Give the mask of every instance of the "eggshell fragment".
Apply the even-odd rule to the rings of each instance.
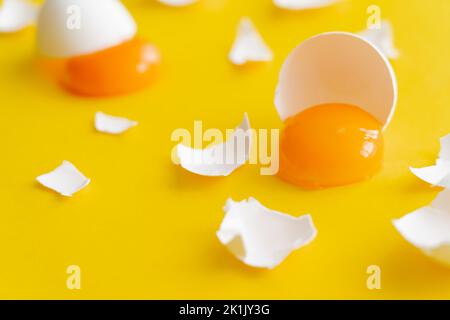
[[[450,134],[440,139],[441,148],[440,153],[435,165],[427,167],[421,168],[416,168],[410,167],[411,172],[419,178],[429,183],[434,186],[438,186],[443,187],[450,188]]]
[[[325,7],[336,3],[339,0],[273,0],[273,3],[278,7],[283,9],[294,10],[298,10],[313,9]]]
[[[35,23],[37,18],[39,7],[31,2],[24,0],[4,0],[0,8],[0,33],[8,33],[17,32]]]
[[[79,191],[85,187],[90,183],[90,179],[85,177],[73,164],[68,161],[63,161],[61,165],[51,172],[42,175],[37,177],[37,181],[44,186],[57,192],[64,196],[71,197],[75,193]]]
[[[211,146],[202,150],[189,147],[182,144],[177,145],[177,155],[179,159],[181,167],[195,174],[206,176],[227,176],[245,163],[249,158],[251,143],[251,133],[250,122],[246,113],[242,122],[235,130],[228,140],[224,143]]]
[[[218,232],[217,236],[221,243],[227,247],[239,260],[252,267],[272,269],[279,265],[292,251],[308,244],[316,237],[317,231],[310,215],[306,215],[296,218],[289,215],[266,208],[255,199],[251,198],[240,202],[236,202],[231,199],[228,200],[224,208],[225,216]]]
[[[126,118],[114,116],[109,115],[102,112],[97,112],[95,115],[95,127],[97,131],[105,133],[117,135],[122,133],[133,127],[138,125],[138,122],[130,120]]]
[[[137,28],[133,18],[121,2],[117,0],[47,0],[44,4],[41,10],[38,21],[37,43],[39,52],[45,56],[54,57],[69,57],[92,53],[118,45],[123,42],[129,40],[135,36]]]
[[[196,0],[158,0],[158,2],[162,3],[169,6],[180,7],[190,5],[198,1]]]
[[[376,28],[372,29],[366,29],[358,34],[369,41],[377,47],[387,58],[392,59],[397,59],[399,56],[399,52],[395,47],[393,37],[393,33],[391,25],[388,21],[382,21],[379,29]]]
[[[393,221],[394,226],[406,240],[418,248],[426,255],[442,263],[450,266],[450,189],[446,189],[440,193],[430,206],[423,207],[399,219]]]
[[[270,48],[268,47],[252,22],[249,18],[245,17],[240,20],[235,41],[229,54],[229,60],[236,65],[243,65],[248,62],[256,62],[271,61],[273,58],[273,54]]]
[[[358,106],[371,114],[383,124],[385,129],[393,115],[397,100],[397,84],[394,72],[389,62],[381,52],[370,42],[355,34],[343,32],[332,32],[318,35],[305,41],[292,51],[284,63],[281,70],[275,97],[275,105],[280,116],[283,121],[313,106],[328,103],[342,103]]]

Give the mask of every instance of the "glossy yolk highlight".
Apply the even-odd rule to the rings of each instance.
[[[145,87],[153,81],[156,75],[159,62],[159,52],[154,46],[143,40],[136,38],[114,47],[90,54],[71,58],[66,63],[63,74],[62,83],[67,89],[76,94],[87,96],[108,96],[128,93]]]
[[[280,163],[279,176],[284,179],[303,188],[314,189],[339,186],[353,183],[370,178],[381,168],[383,156],[382,124],[367,112],[356,106],[341,104],[325,104],[309,108],[288,119],[280,140]]]

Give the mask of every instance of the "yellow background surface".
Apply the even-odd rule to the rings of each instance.
[[[108,99],[85,99],[70,95],[38,73],[33,66],[35,29],[0,37],[1,180],[0,185],[0,298],[183,298],[253,298],[257,299],[352,298],[450,298],[450,270],[431,261],[403,239],[394,229],[391,220],[429,203],[439,191],[415,178],[407,167],[432,164],[439,150],[438,138],[450,131],[450,20],[450,1],[397,0],[393,1],[349,0],[328,8],[303,12],[290,12],[276,9],[269,0],[204,0],[192,7],[178,9],[162,6],[151,0],[124,1],[139,24],[139,34],[153,41],[162,51],[164,63],[161,78],[152,88],[132,95]],[[246,165],[227,178],[208,178],[192,175],[171,163],[170,153],[175,143],[169,139],[175,128],[193,129],[193,120],[203,120],[204,128],[233,128],[247,111],[255,128],[282,128],[273,104],[273,97],[279,69],[289,51],[307,38],[320,32],[340,30],[356,32],[366,27],[366,7],[371,4],[379,4],[384,18],[392,22],[401,56],[393,65],[398,77],[399,101],[394,119],[385,133],[386,151],[384,168],[374,179],[353,186],[317,191],[303,191],[272,176],[261,176],[257,165]],[[223,217],[222,207],[228,197],[240,200],[252,196],[270,208],[296,215],[311,213],[320,234],[312,244],[292,254],[281,266],[272,271],[250,269],[238,261],[221,246],[215,235]],[[244,15],[251,17],[275,53],[275,61],[255,68],[239,69],[228,63],[227,54],[235,35],[237,21]],[[38,185],[36,177],[55,168],[64,159],[70,160],[92,180],[91,184],[72,198],[64,198]],[[94,113],[98,110],[139,120],[139,126],[118,137],[97,133],[93,126]],[[380,265],[382,272],[382,290],[369,291],[366,286],[368,265]],[[83,289],[71,291],[66,288],[66,267],[80,265]]]

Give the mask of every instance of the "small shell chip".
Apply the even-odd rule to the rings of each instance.
[[[39,183],[46,187],[55,191],[64,196],[71,197],[75,193],[86,187],[90,183],[90,179],[85,177],[73,164],[68,161],[63,161],[61,165],[54,170],[48,173],[42,175],[36,178]]]
[[[250,18],[245,17],[241,19],[235,41],[229,54],[229,60],[236,65],[243,65],[249,62],[258,62],[271,61],[273,58],[273,53],[257,30]]]

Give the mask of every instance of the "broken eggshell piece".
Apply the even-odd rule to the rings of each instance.
[[[392,221],[395,227],[405,239],[419,249],[425,254],[442,263],[450,266],[450,189],[446,189],[439,194],[430,206],[423,207],[399,219]]]
[[[394,44],[393,33],[391,25],[388,21],[382,21],[378,29],[375,27],[371,29],[367,29],[357,34],[359,35],[373,44],[389,59],[396,59],[399,57],[399,53]]]
[[[279,265],[291,252],[310,243],[316,237],[317,231],[310,215],[304,215],[298,218],[266,208],[255,199],[251,198],[237,203],[231,199],[228,200],[224,208],[225,216],[218,232],[217,236],[221,243],[227,247],[229,251],[235,255],[239,260],[252,267],[272,269]]]
[[[292,10],[300,10],[313,9],[322,8],[336,3],[340,0],[273,0],[273,3],[278,7],[283,9]]]
[[[436,161],[435,165],[427,167],[420,168],[416,168],[410,167],[411,172],[419,178],[429,183],[434,186],[438,186],[448,188],[450,188],[450,135],[441,138],[440,141],[441,149],[439,155],[439,157]]]
[[[0,6],[0,33],[10,33],[17,32],[35,23],[36,21],[39,9],[39,6],[29,1],[25,0],[3,0]]]
[[[46,187],[55,191],[64,196],[71,197],[75,193],[86,187],[90,183],[90,179],[85,177],[73,164],[68,161],[64,161],[61,165],[54,170],[46,174],[44,174],[36,178],[39,183]]]
[[[97,131],[105,133],[117,135],[122,133],[133,127],[138,125],[138,122],[130,120],[126,118],[114,116],[109,115],[102,112],[97,112],[95,115],[95,127]]]
[[[239,23],[238,29],[235,41],[229,54],[229,60],[236,65],[243,65],[249,62],[258,62],[271,61],[273,58],[273,53],[257,30],[250,18],[244,16]]]
[[[39,52],[44,56],[61,58],[77,56],[91,53],[103,50],[120,44],[131,39],[135,36],[137,29],[136,23],[121,1],[115,0],[47,0],[42,7],[38,19],[37,42]]]
[[[208,147],[204,149],[195,149],[181,144],[177,145],[176,150],[180,166],[188,171],[199,175],[208,176],[227,176],[245,163],[249,158],[251,143],[251,132],[250,123],[247,114],[244,114],[244,118],[242,122],[236,129],[226,142]]]
[[[394,72],[389,62],[381,52],[370,42],[355,34],[343,32],[332,32],[318,35],[305,41],[292,51],[284,63],[281,70],[275,97],[275,105],[280,116],[283,121],[313,106],[330,103],[340,103],[358,106],[372,115],[386,127],[391,119],[394,112],[397,100],[397,84]]]

